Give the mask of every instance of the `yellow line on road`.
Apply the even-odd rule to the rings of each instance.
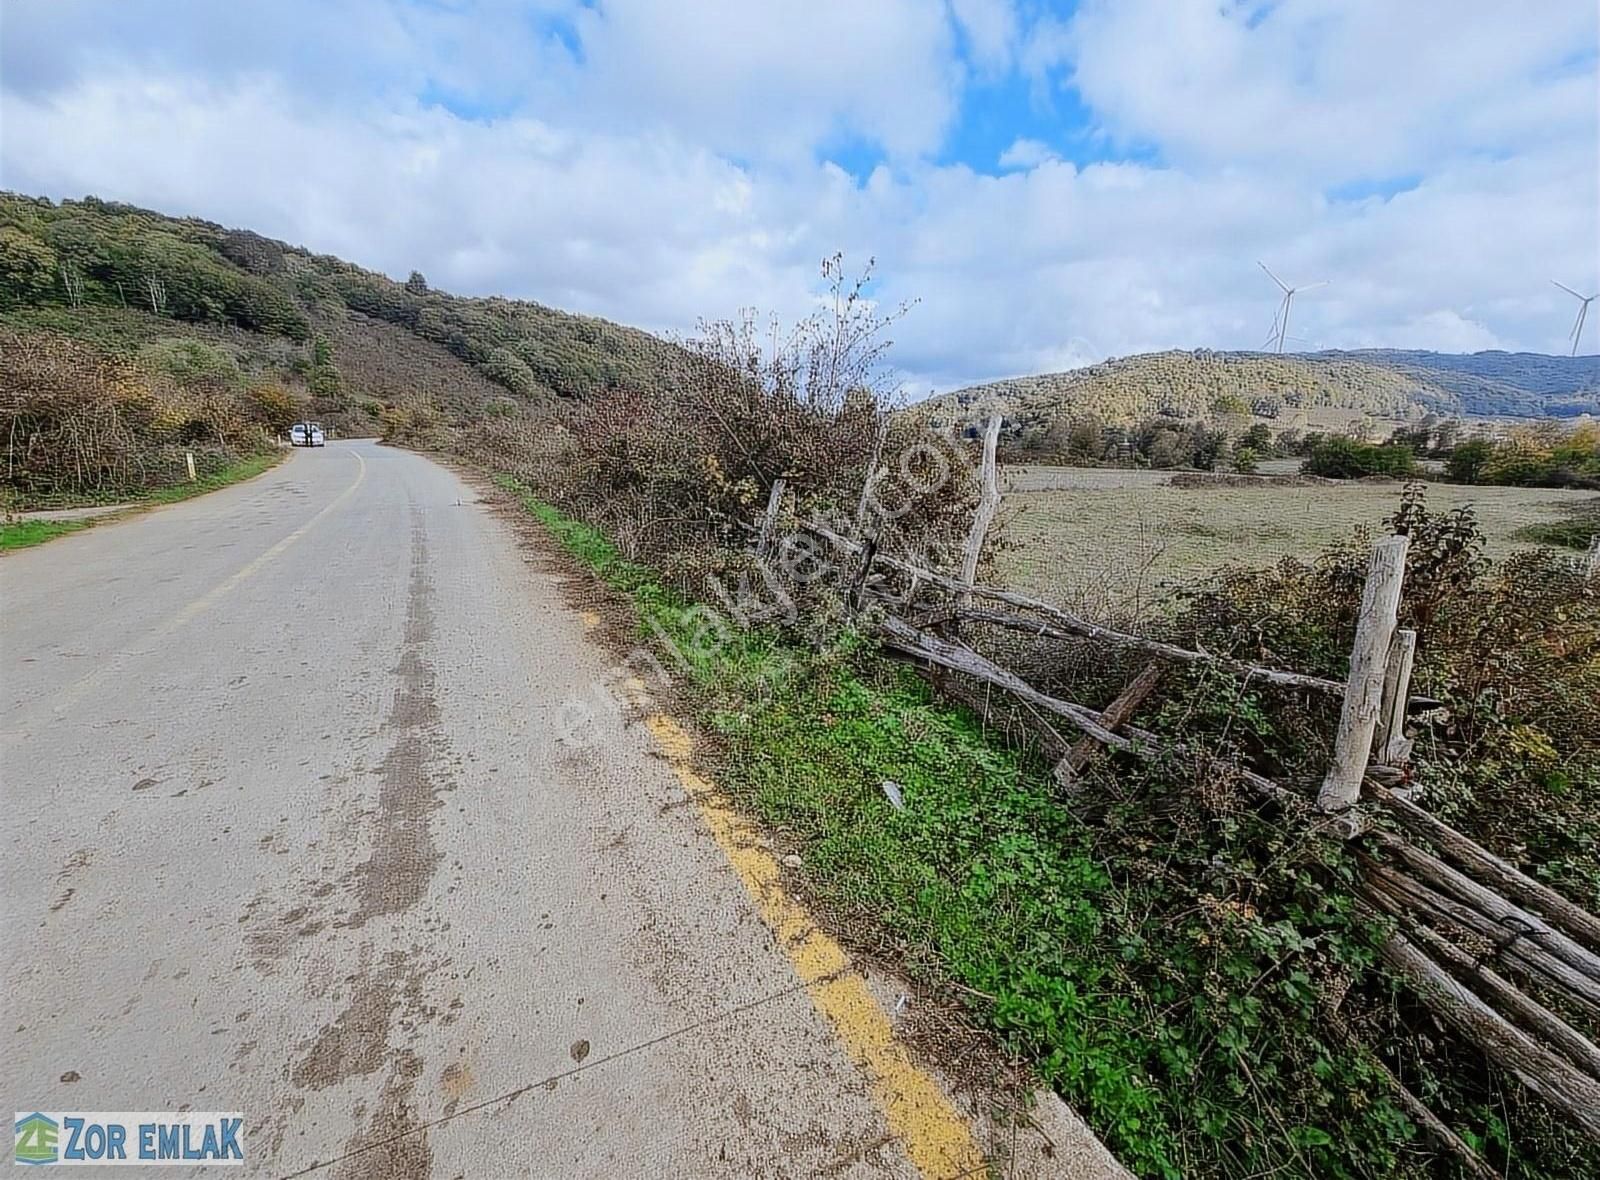
[[[50,702],[50,709],[58,714],[74,705],[89,691],[119,670],[129,657],[163,640],[213,605],[294,544],[356,492],[366,476],[366,464],[358,452],[348,451],[358,464],[358,473],[353,483],[320,510],[304,524],[277,542],[226,579],[180,609],[144,637],[137,647],[125,649],[83,677],[57,692]]]
[[[782,888],[780,868],[773,856],[756,842],[754,829],[735,812],[725,795],[691,768],[692,740],[673,718],[656,712],[644,721],[678,778],[699,807],[700,814],[804,984],[814,1007],[829,1020],[848,1053],[867,1077],[875,1099],[912,1163],[927,1180],[948,1180],[982,1173],[986,1163],[966,1119],[959,1113],[940,1085],[914,1062],[895,1036],[892,1023],[840,945],[817,926],[808,911]]]

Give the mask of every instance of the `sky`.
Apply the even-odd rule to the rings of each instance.
[[[1288,347],[1566,350],[1578,302],[1551,284],[1600,291],[1600,6],[1593,0],[374,0],[8,0],[0,8],[0,187],[58,199],[94,195],[251,229],[401,277],[418,268],[434,286],[466,294],[507,294],[669,333],[748,308],[796,319],[816,305],[821,259],[841,250],[851,271],[877,259],[872,295],[886,307],[917,300],[894,330],[893,364],[913,394],[1165,348],[1260,348],[1280,297],[1258,260],[1293,285],[1327,283],[1296,298]],[[1582,352],[1596,352],[1600,315],[1590,317]]]

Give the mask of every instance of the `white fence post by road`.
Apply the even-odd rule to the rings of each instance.
[[[197,475],[195,459],[192,452],[186,452],[185,458],[188,480],[194,483],[197,479]]]
[[[1369,760],[1382,706],[1389,653],[1394,636],[1410,538],[1402,535],[1383,538],[1374,546],[1360,606],[1343,705],[1334,744],[1333,761],[1319,792],[1318,807],[1327,812],[1343,811],[1356,803]]]

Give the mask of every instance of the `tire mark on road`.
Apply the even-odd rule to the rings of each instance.
[[[348,924],[359,928],[374,917],[406,911],[423,899],[441,858],[431,831],[431,814],[443,805],[440,795],[454,785],[433,769],[445,745],[438,729],[439,711],[435,698],[436,678],[426,653],[433,636],[432,585],[428,575],[428,538],[420,516],[412,520],[412,552],[406,617],[400,658],[394,670],[399,689],[383,726],[398,735],[379,767],[381,779],[371,854],[356,870],[357,909]]]

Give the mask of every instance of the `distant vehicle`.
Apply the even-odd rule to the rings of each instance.
[[[322,429],[318,423],[295,423],[290,429],[289,436],[291,446],[298,446],[317,447],[325,445],[325,437]]]

